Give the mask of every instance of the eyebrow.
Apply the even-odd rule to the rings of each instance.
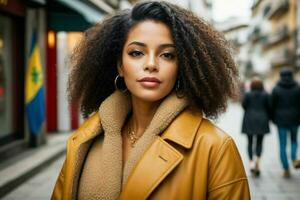
[[[160,49],[170,47],[175,48],[175,45],[170,43],[165,43],[167,44],[163,44],[159,45],[159,47]],[[131,42],[128,46],[132,45],[136,45],[144,47],[148,46],[144,43],[135,41],[133,42]]]

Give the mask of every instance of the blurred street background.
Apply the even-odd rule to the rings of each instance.
[[[49,199],[64,158],[66,142],[72,131],[76,130],[83,121],[77,105],[69,105],[67,101],[66,88],[67,77],[69,69],[69,56],[85,30],[116,11],[132,7],[139,0],[0,0],[0,199]],[[232,46],[233,54],[240,72],[241,86],[241,91],[248,91],[252,76],[258,76],[263,80],[267,93],[271,92],[279,78],[279,71],[287,66],[295,72],[295,80],[300,82],[300,0],[168,0],[192,11],[223,33]],[[229,101],[229,109],[215,122],[233,137],[242,156],[249,180],[252,199],[257,200],[300,200],[300,170],[291,169],[291,178],[287,179],[283,178],[279,154],[279,146],[277,128],[270,122],[272,132],[265,137],[261,162],[261,175],[257,178],[253,177],[250,172],[246,136],[241,134],[243,111],[239,98]],[[42,106],[40,118],[36,120],[28,113],[33,101],[37,96]],[[32,92],[27,94],[31,87],[30,80],[39,86]],[[32,124],[38,125],[39,129],[31,129]],[[298,159],[300,153],[298,148]],[[298,133],[298,142],[300,137]]]

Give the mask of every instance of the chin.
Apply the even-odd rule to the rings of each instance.
[[[156,102],[160,101],[170,94],[172,92],[170,91],[161,91],[150,90],[146,91],[134,91],[130,93],[136,98],[142,101],[149,102]]]

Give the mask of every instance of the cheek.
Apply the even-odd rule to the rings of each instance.
[[[132,60],[133,59],[128,58],[130,57],[125,55],[122,60],[123,68],[124,76],[128,76],[132,74],[138,69],[137,64],[137,62]]]
[[[173,83],[174,82],[176,81],[177,76],[178,72],[178,68],[177,64],[174,64],[172,65],[167,68],[166,69],[165,73],[166,77],[169,81]]]
[[[131,59],[125,56],[123,60],[123,62],[122,69],[124,78],[127,86],[129,87],[133,86],[138,78],[138,75],[142,73],[141,70],[142,70],[140,66],[141,66],[141,63],[139,61]]]
[[[128,76],[129,77],[139,72],[140,69],[139,68],[138,64],[135,62],[128,62],[123,64],[123,68],[124,76]]]

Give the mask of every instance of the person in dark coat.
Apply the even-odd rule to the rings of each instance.
[[[291,157],[293,164],[295,168],[300,168],[300,162],[297,158],[297,145],[298,147],[297,138],[297,131],[300,121],[300,87],[294,79],[293,77],[293,73],[291,69],[282,69],[280,72],[280,79],[277,83],[272,92],[271,98],[272,112],[272,118],[273,122],[277,125],[279,137],[280,151],[280,157],[284,171],[283,176],[287,178],[290,177],[289,164],[286,151],[287,141],[288,134],[290,134],[291,142]]]
[[[263,83],[258,77],[254,77],[251,82],[250,91],[245,93],[244,97],[242,101],[242,106],[244,110],[244,116],[242,126],[242,133],[246,133],[248,140],[248,154],[250,161],[250,168],[252,173],[255,177],[260,175],[259,163],[262,152],[263,142],[264,135],[270,132],[269,123],[269,116],[270,112],[269,97],[266,91],[264,90]],[[253,140],[255,142],[255,146],[254,144]]]

